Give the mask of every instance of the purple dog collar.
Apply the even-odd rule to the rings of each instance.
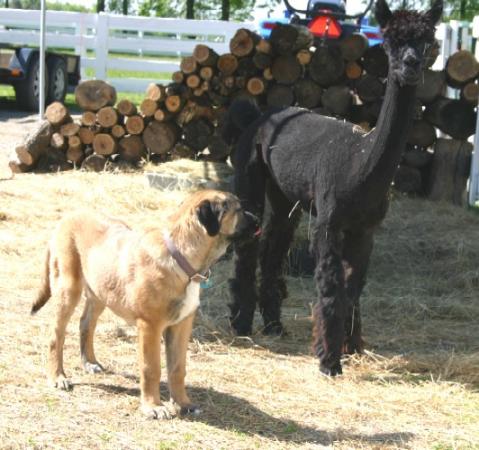
[[[209,269],[203,275],[195,270],[176,246],[170,236],[166,231],[163,235],[164,242],[170,254],[175,260],[180,267],[185,273],[191,281],[198,282],[204,282],[208,281],[211,273]]]

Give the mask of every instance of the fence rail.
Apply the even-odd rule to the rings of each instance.
[[[136,72],[140,70],[156,74],[153,79],[158,82],[169,82],[165,74],[179,69],[179,56],[191,54],[195,45],[203,42],[220,54],[229,52],[229,41],[239,27],[254,29],[253,22],[231,22],[207,20],[188,20],[165,18],[133,17],[102,13],[98,14],[54,11],[46,11],[46,48],[72,50],[81,57],[82,79],[94,78],[107,80],[119,90],[144,91],[147,84],[152,80],[132,77],[124,78],[109,77],[108,71],[112,69]],[[0,17],[0,42],[20,45],[39,46],[40,11],[2,9]],[[137,56],[143,57],[140,61]]]

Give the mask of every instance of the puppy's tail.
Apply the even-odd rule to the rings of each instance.
[[[228,109],[224,122],[221,128],[221,134],[224,141],[231,145],[235,143],[244,130],[252,123],[260,117],[261,113],[259,108],[255,101],[251,99],[236,99],[231,104]]]
[[[31,309],[31,315],[33,315],[44,306],[51,296],[50,279],[50,249],[47,249],[46,255],[44,263],[44,270],[40,288],[37,294],[36,300],[33,303]]]

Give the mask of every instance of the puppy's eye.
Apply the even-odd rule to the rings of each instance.
[[[229,203],[226,201],[225,200],[222,204],[222,208],[224,213],[228,212],[229,208]]]

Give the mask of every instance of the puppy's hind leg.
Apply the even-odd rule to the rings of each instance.
[[[56,295],[58,299],[55,322],[54,323],[49,344],[48,365],[48,374],[50,382],[53,386],[61,389],[68,390],[72,388],[72,384],[66,377],[63,367],[63,349],[65,337],[65,333],[67,325],[81,296],[82,286],[82,282],[79,277],[62,275],[58,282],[58,287],[56,290]]]
[[[82,363],[85,370],[89,373],[98,373],[104,370],[101,364],[97,360],[95,356],[93,343],[94,339],[94,334],[98,319],[105,308],[105,304],[99,301],[88,288],[85,288],[86,300],[84,310],[80,322],[80,346]]]

